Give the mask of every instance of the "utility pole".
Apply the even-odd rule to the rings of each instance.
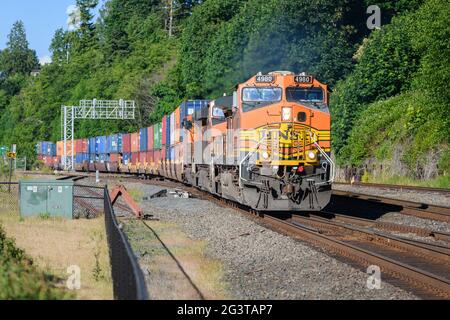
[[[169,14],[169,37],[172,37],[173,33],[173,24],[174,6],[174,2],[173,0],[169,0],[170,2],[169,7],[170,5]]]

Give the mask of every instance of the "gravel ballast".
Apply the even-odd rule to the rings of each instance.
[[[331,257],[315,248],[269,229],[240,214],[232,209],[224,208],[205,200],[176,198],[169,193],[168,197],[150,199],[141,203],[145,213],[153,215],[153,218],[177,224],[190,238],[207,242],[206,254],[210,257],[218,260],[223,264],[224,276],[230,296],[236,299],[418,299],[414,295],[383,281],[381,289],[367,289],[367,280],[369,275]],[[140,188],[146,197],[166,188],[158,186],[128,183],[129,188]]]

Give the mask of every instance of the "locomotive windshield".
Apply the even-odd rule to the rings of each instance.
[[[244,88],[243,93],[243,102],[277,102],[281,100],[282,91],[281,88],[273,87],[254,87],[250,88]]]
[[[319,88],[305,88],[293,87],[289,87],[286,89],[286,93],[287,101],[292,102],[302,101],[303,102],[323,102],[324,96],[323,90]]]
[[[272,104],[272,103],[281,101],[282,95],[282,89],[277,87],[247,87],[249,88],[244,88],[242,93],[243,107],[244,112]]]

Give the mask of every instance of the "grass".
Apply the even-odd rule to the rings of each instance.
[[[142,200],[143,194],[144,194],[142,190],[141,189],[133,188],[127,188],[127,190],[129,194],[133,199],[136,203],[140,203]]]
[[[151,221],[145,222],[155,231],[156,235],[139,221],[129,220],[124,220],[125,229],[134,251],[141,256],[140,261],[141,266],[145,266],[149,270],[148,279],[150,277],[148,290],[151,299],[158,300],[165,299],[172,300],[185,299],[189,300],[199,299],[199,295],[192,284],[193,283],[206,299],[228,299],[227,285],[223,280],[223,270],[220,262],[208,257],[206,253],[206,242],[190,239],[176,224],[157,221]],[[176,260],[174,260],[155,235],[160,238]],[[181,269],[188,275],[192,282],[191,283]]]
[[[103,218],[99,218],[91,220],[68,220],[61,218],[46,217],[20,218],[16,211],[8,214],[3,212],[0,216],[0,221],[9,237],[13,238],[19,247],[24,249],[40,269],[45,270],[56,277],[64,280],[64,285],[69,276],[68,268],[75,265],[81,268],[81,289],[72,292],[77,299],[112,299],[112,284],[109,257]]]
[[[389,184],[403,185],[412,186],[429,187],[434,188],[443,188],[450,189],[450,175],[440,176],[430,180],[417,180],[405,177],[399,176],[380,176],[376,178],[372,177],[373,176],[368,175],[364,182],[374,183]]]

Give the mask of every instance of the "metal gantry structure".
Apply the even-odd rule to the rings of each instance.
[[[135,101],[121,100],[98,100],[94,99],[92,100],[81,100],[79,106],[61,106],[61,138],[64,143],[62,163],[65,171],[74,171],[74,140],[75,136],[74,129],[76,119],[87,119],[110,120],[135,120]],[[71,141],[70,150],[68,150],[69,145],[68,141]]]

